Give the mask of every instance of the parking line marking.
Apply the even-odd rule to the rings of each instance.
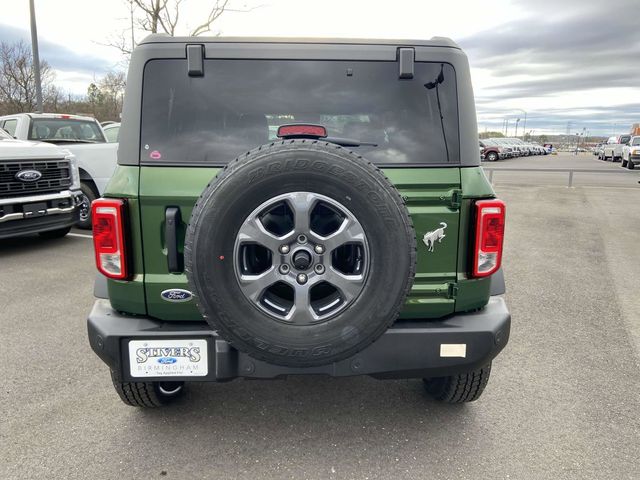
[[[81,234],[75,233],[69,233],[66,235],[71,236],[72,236],[84,238],[89,238],[89,239],[93,238],[92,235]]]

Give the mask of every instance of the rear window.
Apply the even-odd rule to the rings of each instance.
[[[73,119],[55,118],[32,118],[28,139],[32,140],[47,141],[65,141],[72,142],[76,141],[85,142],[105,142],[105,139],[97,123],[93,121]]]
[[[346,138],[377,145],[364,145],[353,149],[378,165],[417,164],[459,164],[458,116],[455,72],[451,64],[415,62],[414,79],[398,79],[398,63],[392,62],[340,61],[240,60],[205,60],[205,77],[188,77],[186,60],[152,60],[146,64],[144,75],[141,141],[141,162],[146,163],[177,163],[223,165],[246,151],[275,139],[278,126],[291,123],[311,123],[325,126],[330,137]],[[442,71],[441,82],[436,81]]]

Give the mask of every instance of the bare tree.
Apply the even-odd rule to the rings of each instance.
[[[0,42],[0,109],[5,113],[27,112],[35,110],[36,104],[35,81],[33,70],[33,61],[30,47],[23,40],[15,43]],[[59,94],[53,85],[54,74],[46,61],[41,61],[40,65],[44,103],[56,101]]]
[[[108,72],[103,78],[96,82],[91,83],[87,90],[86,102],[93,116],[102,120],[119,120],[119,115],[122,109],[123,98],[126,81],[125,76],[123,72]]]
[[[185,0],[126,0],[129,5],[130,15],[129,21],[130,27],[118,36],[111,39],[108,45],[118,49],[128,58],[136,44],[135,35],[136,30],[151,33],[165,33],[173,36],[177,34],[181,18],[181,11],[185,4]],[[184,31],[190,36],[195,36],[210,32],[213,24],[224,12],[229,10],[228,5],[231,0],[217,0],[213,1],[205,19],[195,27]],[[232,10],[238,12],[248,10]]]

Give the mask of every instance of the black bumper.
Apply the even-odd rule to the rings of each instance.
[[[227,381],[238,377],[263,379],[291,375],[319,374],[340,377],[345,376],[368,375],[380,378],[422,378],[444,376],[474,370],[487,364],[506,346],[510,331],[510,314],[502,297],[492,297],[486,307],[478,312],[460,314],[436,321],[399,321],[373,344],[351,358],[335,363],[318,367],[294,368],[265,363],[237,350],[219,336],[204,322],[169,322],[140,317],[123,316],[111,308],[109,301],[104,299],[97,300],[88,319],[88,330],[90,345],[96,354],[125,381],[167,380],[168,377],[131,378],[127,346],[129,340],[194,339],[206,339],[208,346],[208,375],[198,377],[169,377],[173,380],[206,381]],[[464,355],[442,356],[444,345],[466,345]]]
[[[81,191],[72,191],[68,196],[54,199],[38,200],[37,196],[31,197],[31,204],[37,203],[42,206],[42,213],[31,216],[24,215],[24,206],[21,198],[15,198],[15,202],[0,206],[0,239],[56,230],[72,226],[79,221],[79,206],[81,202]],[[6,221],[8,217],[15,217],[10,220]]]

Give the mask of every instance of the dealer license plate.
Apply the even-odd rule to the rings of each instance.
[[[192,377],[204,376],[208,375],[208,356],[207,341],[203,339],[182,339],[176,340],[165,339],[161,340],[135,340],[129,341],[129,353],[130,373],[131,377],[164,377],[179,376]]]

